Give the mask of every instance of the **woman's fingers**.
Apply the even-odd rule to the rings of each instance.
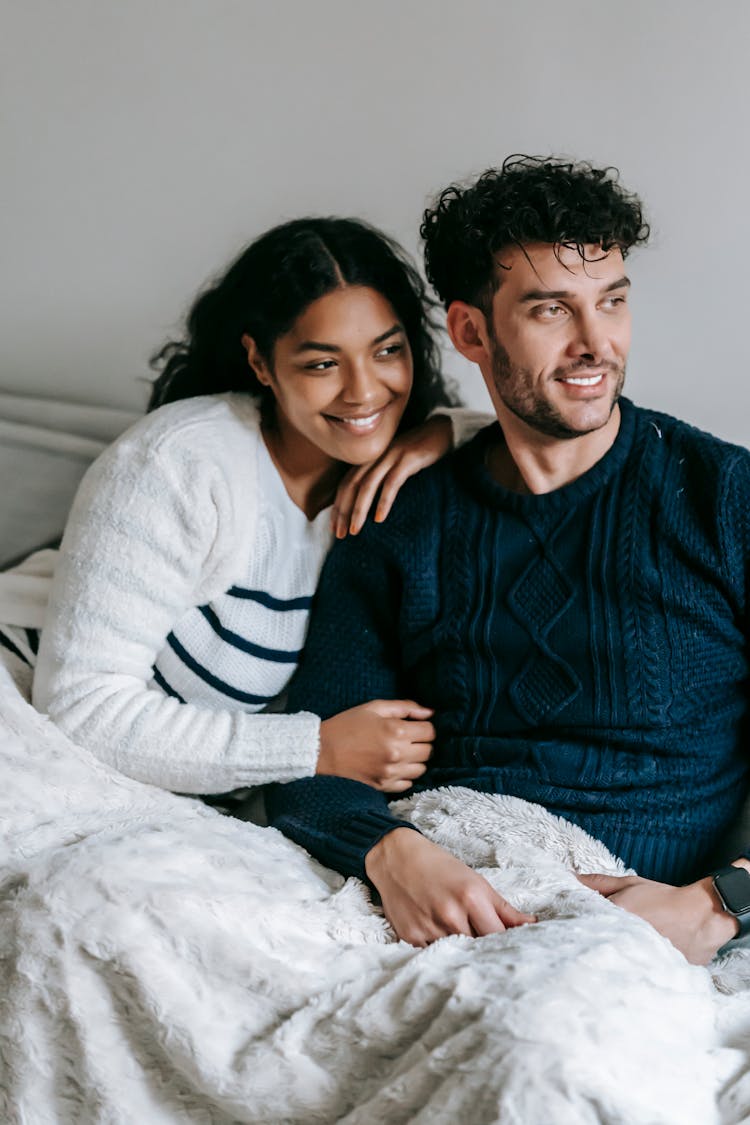
[[[352,509],[349,524],[349,530],[351,534],[357,534],[364,524],[377,494],[384,480],[390,474],[393,465],[400,455],[394,451],[388,451],[380,460],[373,465],[365,475],[359,485]]]
[[[397,738],[398,745],[403,745],[406,751],[411,754],[411,747],[419,744],[435,742],[436,733],[434,725],[428,721],[408,720],[399,724],[399,734]]]
[[[374,517],[376,522],[383,522],[389,514],[393,504],[404,483],[424,466],[423,460],[415,455],[405,454],[384,477]]]
[[[347,472],[338,488],[334,504],[336,514],[334,532],[337,538],[343,538],[347,533],[356,534],[363,525],[383,479],[399,453],[389,450],[379,460],[368,466],[360,466]]]
[[[383,718],[428,719],[434,714],[434,709],[423,706],[413,700],[397,700],[376,700],[362,706],[370,709]]]

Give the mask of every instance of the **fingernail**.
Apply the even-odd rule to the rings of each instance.
[[[356,521],[352,520],[350,524],[348,529],[350,534],[354,535],[358,534],[360,527]]]

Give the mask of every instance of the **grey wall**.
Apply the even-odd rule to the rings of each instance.
[[[750,443],[750,396],[746,371],[750,221],[748,214],[750,7],[744,0],[582,0],[519,2],[512,0],[315,0],[126,0],[4,0],[0,66],[2,197],[0,212],[0,389],[131,408],[145,401],[146,357],[178,320],[191,294],[245,242],[271,223],[305,212],[359,214],[386,228],[416,252],[418,218],[427,197],[451,179],[479,171],[514,151],[563,153],[619,165],[626,183],[646,196],[654,229],[653,245],[631,259],[636,320],[629,390],[639,401],[671,411],[733,440]],[[486,402],[477,375],[449,359],[472,403]]]

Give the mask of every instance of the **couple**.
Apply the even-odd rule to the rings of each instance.
[[[420,280],[392,243],[358,223],[307,219],[277,228],[254,243],[190,311],[186,340],[165,347],[152,405],[167,404],[120,439],[90,471],[79,492],[65,536],[35,678],[35,703],[79,741],[131,776],[181,792],[215,793],[274,782],[265,795],[269,820],[331,867],[369,879],[398,935],[418,945],[452,933],[480,935],[535,921],[500,898],[484,879],[390,813],[387,794],[451,784],[520,796],[579,824],[640,872],[639,877],[585,877],[592,887],[648,920],[693,962],[704,963],[750,928],[750,853],[711,871],[748,788],[748,648],[750,569],[750,454],[620,398],[631,335],[625,256],[648,237],[640,205],[606,169],[521,157],[441,195],[423,222],[428,277],[444,302],[453,346],[482,370],[498,419],[462,444],[476,420],[447,412],[427,306]],[[448,451],[454,430],[459,450],[409,481],[384,524],[401,484]],[[333,532],[338,539],[322,573],[308,638],[306,618]],[[289,684],[285,716],[271,709]],[[378,494],[374,520],[363,521]]]

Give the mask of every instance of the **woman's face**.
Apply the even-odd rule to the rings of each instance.
[[[276,418],[281,449],[293,450],[297,463],[308,451],[311,467],[323,458],[355,465],[375,460],[390,444],[396,432],[412,387],[412,357],[406,334],[391,304],[376,290],[359,286],[339,288],[313,302],[300,316],[290,332],[276,340],[272,368],[260,357],[251,336],[242,337],[249,361],[260,381],[271,388],[276,401]]]

